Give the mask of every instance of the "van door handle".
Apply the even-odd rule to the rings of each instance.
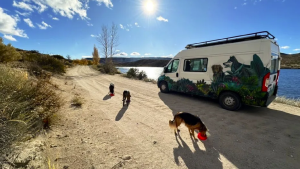
[[[178,73],[176,73],[176,77],[178,77]]]

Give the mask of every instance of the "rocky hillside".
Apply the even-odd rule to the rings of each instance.
[[[281,63],[281,68],[284,69],[300,69],[300,53],[296,54],[289,54],[281,53],[282,60]]]
[[[129,67],[163,67],[167,65],[171,58],[168,60],[160,60],[148,59],[144,59],[133,62],[117,63],[116,66]]]

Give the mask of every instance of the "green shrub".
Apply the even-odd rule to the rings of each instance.
[[[21,59],[21,55],[11,44],[5,45],[3,42],[2,38],[0,38],[0,62],[2,62],[6,63],[12,61],[20,60]]]
[[[127,77],[130,78],[137,78],[138,74],[139,74],[139,70],[135,68],[130,68],[127,73]]]
[[[98,70],[103,73],[113,75],[118,73],[118,71],[116,67],[115,66],[112,61],[108,61],[107,63],[103,64],[101,64],[97,65]]]
[[[65,58],[63,56],[59,55],[52,55],[52,57],[53,57],[60,60],[65,60]]]
[[[145,71],[140,71],[142,72],[139,72],[137,77],[138,77],[139,80],[147,79],[147,75]]]
[[[38,54],[34,53],[26,53],[28,54],[24,54],[24,60],[35,63],[36,64],[41,68],[48,71],[55,73],[64,73],[65,71],[65,67],[64,62],[49,55]]]

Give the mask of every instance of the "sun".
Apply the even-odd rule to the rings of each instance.
[[[156,9],[156,4],[154,0],[145,0],[143,3],[143,8],[146,13],[150,15],[154,13],[155,13]]]

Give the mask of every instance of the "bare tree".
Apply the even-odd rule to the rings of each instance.
[[[108,31],[107,26],[103,25],[101,31],[101,35],[97,37],[98,42],[100,43],[100,48],[102,49],[100,49],[103,54],[103,55],[105,58],[105,63],[107,62],[107,58],[109,54],[109,43],[110,45]]]
[[[92,54],[93,56],[93,64],[98,65],[100,60],[100,55],[99,57],[98,48],[97,50],[96,46],[94,46],[94,50]]]
[[[70,55],[67,55],[67,58],[70,62],[71,58]]]
[[[108,29],[106,25],[103,25],[101,31],[101,35],[97,37],[97,40],[100,44],[100,48],[102,53],[105,58],[105,63],[107,62],[107,58],[109,57],[112,58],[116,53],[116,48],[119,44],[118,30],[118,26],[116,24],[112,23],[112,26],[109,28]]]
[[[110,57],[112,58],[116,53],[116,48],[119,44],[118,28],[119,27],[115,24],[113,22],[110,30],[110,40],[109,47]]]

